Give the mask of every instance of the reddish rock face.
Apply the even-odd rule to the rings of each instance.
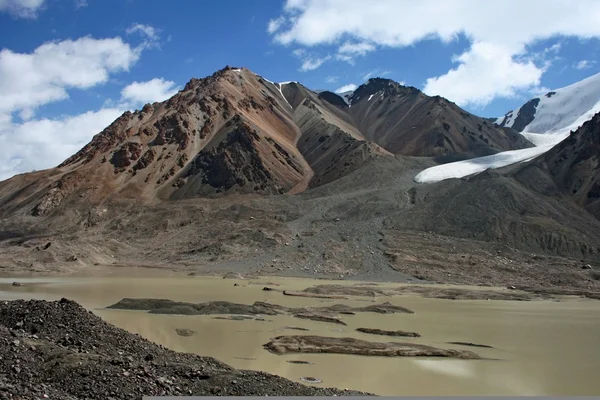
[[[122,145],[120,149],[113,153],[113,155],[110,161],[116,168],[123,168],[131,165],[134,161],[138,160],[142,151],[142,147],[139,143],[129,142]]]

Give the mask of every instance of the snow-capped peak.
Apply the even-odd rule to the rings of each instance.
[[[519,108],[509,112],[503,117],[495,121],[498,125],[515,128],[537,147],[503,152],[488,156],[445,164],[429,168],[421,172],[415,177],[415,181],[423,183],[430,183],[452,178],[458,178],[482,172],[489,168],[494,169],[517,163],[524,162],[543,154],[568,137],[571,131],[578,128],[600,111],[600,73],[571,85],[551,91],[539,97],[532,99]]]
[[[529,101],[519,108],[509,112],[503,117],[496,120],[496,123],[502,126],[511,127],[519,131],[529,140],[537,145],[556,144],[566,137],[571,130],[575,130],[600,111],[600,73],[568,86],[551,91]]]

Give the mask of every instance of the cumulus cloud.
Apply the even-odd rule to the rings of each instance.
[[[7,12],[16,17],[21,18],[35,18],[37,15],[37,11],[44,5],[44,0],[0,0],[0,12],[3,11]]]
[[[514,97],[519,89],[529,88],[539,85],[543,70],[539,68],[531,61],[524,63],[517,62],[512,58],[510,50],[490,43],[481,42],[473,44],[470,50],[455,58],[455,62],[460,65],[441,76],[427,79],[424,89],[427,94],[450,94],[449,99],[459,104],[471,104],[477,106],[484,106],[496,97]]]
[[[3,49],[0,54],[0,114],[10,114],[25,111],[24,115],[32,116],[31,112],[41,105],[68,98],[67,90],[73,88],[86,89],[107,81],[111,73],[126,71],[139,59],[140,53],[139,49],[132,48],[120,38],[106,39],[96,39],[85,37],[75,40],[68,40],[43,44],[31,53],[16,53],[8,49]]]
[[[355,84],[349,83],[351,84],[349,84],[342,86],[335,90],[336,93],[343,93],[356,90],[358,86]]]
[[[36,108],[54,102],[67,99],[71,89],[88,89],[107,82],[113,74],[127,70],[138,61],[145,46],[132,47],[120,38],[98,39],[86,37],[75,40],[56,41],[43,44],[30,53],[18,53],[6,48],[0,51],[0,145],[0,180],[18,173],[55,166],[78,150],[128,108],[126,103],[77,115],[38,119],[34,119]],[[123,89],[122,98],[130,103],[157,100],[169,95],[175,90],[173,82],[157,79],[146,82],[135,82]]]
[[[600,37],[600,3],[596,0],[581,0],[574,2],[563,0],[507,0],[500,2],[489,2],[474,0],[424,0],[416,2],[411,0],[381,0],[371,3],[360,0],[287,0],[281,18],[285,18],[271,32],[276,42],[284,45],[295,44],[307,47],[319,45],[336,46],[339,50],[347,43],[368,43],[374,46],[393,47],[404,47],[413,45],[421,41],[434,39],[449,42],[462,34],[471,41],[471,48],[454,59],[459,65],[440,76],[429,79],[424,87],[428,93],[443,95],[462,104],[484,104],[499,96],[512,96],[518,91],[528,90],[539,84],[539,80],[544,71],[544,67],[518,57],[527,51],[527,46],[542,40],[562,36],[574,36],[582,38]],[[483,91],[465,90],[462,86],[472,87],[474,82],[482,82],[488,79],[494,79]],[[490,49],[499,49],[500,67],[488,53]],[[490,23],[491,18],[495,21],[510,21],[510,29],[503,23]],[[398,16],[402,16],[402,23],[398,23]],[[548,50],[558,52],[559,47]]]
[[[97,111],[91,111],[78,115],[31,120],[31,115],[20,117],[25,121],[18,123],[13,122],[8,114],[0,114],[0,180],[6,179],[16,174],[54,167],[76,152],[91,140],[93,136],[101,131],[125,111],[147,103],[166,100],[178,92],[174,82],[159,77],[145,82],[134,82],[124,87],[121,93],[121,100],[120,104]],[[26,108],[21,114],[28,113]]]
[[[62,117],[54,119],[42,119],[19,123],[13,123],[5,116],[0,115],[0,180],[6,179],[16,174],[54,167],[76,152],[90,141],[92,137],[107,126],[122,114],[123,110],[111,108],[93,112],[87,112],[82,115]]]
[[[175,82],[166,80],[163,78],[155,78],[145,82],[134,82],[125,87],[121,92],[122,100],[127,103],[136,105],[150,103],[167,100],[178,92]]]
[[[332,84],[337,82],[339,78],[338,76],[327,76],[325,80],[326,82]]]

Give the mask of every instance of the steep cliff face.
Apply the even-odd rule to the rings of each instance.
[[[551,174],[558,186],[571,196],[576,203],[586,208],[600,220],[600,113],[599,113],[551,150],[544,157]]]

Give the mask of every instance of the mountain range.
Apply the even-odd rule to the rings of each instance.
[[[144,105],[143,109],[125,113],[79,151],[55,168],[17,176],[0,183],[0,215],[2,219],[0,264],[15,270],[67,269],[93,264],[166,265],[215,271],[236,269],[247,272],[464,283],[543,284],[590,288],[599,285],[578,263],[600,262],[600,232],[599,115],[594,115],[600,99],[599,75],[532,100],[496,121],[475,116],[448,100],[381,78],[372,78],[351,93],[315,92],[296,82],[275,83],[247,69],[227,67],[204,79],[191,79],[180,92],[165,102]],[[476,168],[440,179],[416,179],[421,172],[462,169],[467,164]]]

